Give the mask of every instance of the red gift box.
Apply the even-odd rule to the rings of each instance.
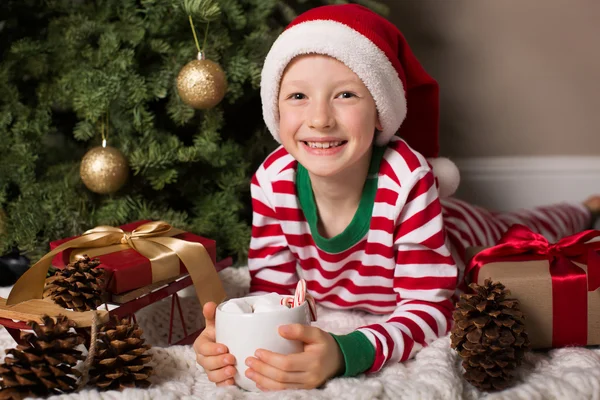
[[[149,259],[125,245],[115,245],[97,249],[90,249],[89,255],[100,260],[99,267],[105,269],[108,273],[106,290],[114,294],[119,294],[152,284],[152,271]],[[214,265],[216,261],[216,241],[187,232],[172,236],[186,241],[200,243],[205,247]],[[52,265],[61,269],[69,263],[72,252],[80,249],[67,249],[57,254],[52,261]],[[143,220],[119,226],[123,231],[130,232],[145,223],[152,222],[149,220]],[[76,236],[50,242],[50,249],[52,250],[64,243],[76,238]],[[180,275],[187,272],[184,264],[180,260]],[[106,252],[108,248],[111,252],[105,254],[93,255],[94,251]]]

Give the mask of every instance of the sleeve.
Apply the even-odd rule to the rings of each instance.
[[[275,211],[265,190],[260,185],[258,176],[260,169],[251,179],[251,190],[253,213],[251,238],[248,256],[248,263],[250,274],[250,294],[260,294],[274,292],[282,294],[292,294],[299,279],[296,270],[296,260],[288,245]],[[270,182],[265,183],[270,186]]]
[[[441,206],[433,174],[429,169],[423,168],[416,172],[409,188],[407,197],[397,219],[394,234],[394,255],[396,263],[394,275],[394,290],[397,295],[397,307],[384,323],[375,324],[364,326],[344,337],[334,336],[344,354],[346,365],[346,377],[366,372],[378,372],[385,364],[401,362],[412,358],[418,350],[426,346],[437,338],[448,333],[451,326],[451,316],[454,307],[450,299],[454,292],[457,282],[458,269],[447,246],[443,223]],[[366,345],[367,341],[372,345],[370,352]],[[354,351],[359,346],[363,349],[359,352]],[[367,362],[366,357],[372,358]]]

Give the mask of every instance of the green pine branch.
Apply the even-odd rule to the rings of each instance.
[[[217,240],[219,257],[232,255],[244,263],[250,237],[251,212],[249,187],[252,174],[264,159],[276,146],[262,120],[259,90],[262,63],[273,41],[294,17],[308,8],[338,1],[323,0],[2,0],[0,4],[0,177],[0,208],[6,215],[6,221],[0,221],[0,255],[15,244],[34,261],[47,252],[50,241],[79,234],[97,225],[119,225],[139,219],[165,220],[173,225]],[[227,76],[228,90],[223,101],[212,110],[196,110],[183,103],[177,91],[176,78],[181,68],[196,57],[197,50],[189,19],[191,15],[199,44],[209,59],[220,64]],[[108,144],[122,151],[131,166],[129,180],[121,190],[111,195],[99,195],[88,191],[79,178],[80,161],[88,150],[101,144],[101,131],[107,134]],[[381,13],[386,8],[374,0],[357,0]]]

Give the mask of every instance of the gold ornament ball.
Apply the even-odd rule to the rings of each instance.
[[[177,86],[178,92],[183,102],[196,109],[208,109],[217,105],[224,98],[227,88],[227,82],[224,72],[218,64],[210,60],[202,59],[198,59],[190,62],[181,69],[177,78]]]
[[[81,163],[80,172],[81,179],[87,188],[92,191],[99,194],[107,194],[114,193],[124,185],[127,180],[129,171],[128,163],[124,155],[118,149],[108,146],[105,147],[99,146],[88,151],[84,156]]]

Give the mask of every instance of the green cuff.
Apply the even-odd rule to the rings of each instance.
[[[337,335],[331,334],[338,344],[344,357],[345,369],[343,376],[348,377],[354,377],[364,372],[373,366],[375,358],[375,351],[374,347],[364,333],[357,331],[352,332],[352,333],[344,335]]]

